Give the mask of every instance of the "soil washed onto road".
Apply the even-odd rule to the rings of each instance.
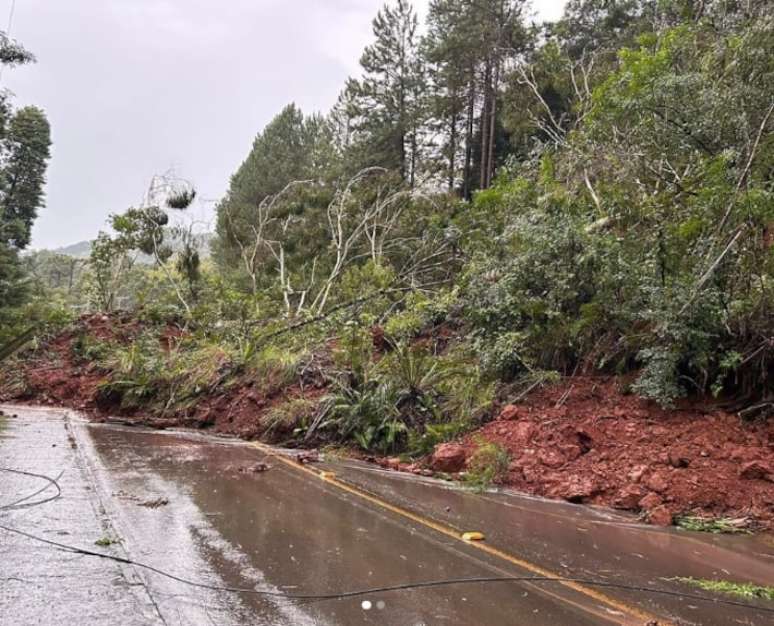
[[[774,550],[765,536],[719,537],[640,526],[631,517],[575,505],[500,493],[478,493],[450,488],[441,481],[375,469],[371,464],[324,461],[305,466],[278,451],[192,433],[158,432],[89,423],[62,410],[7,407],[0,431],[2,467],[49,476],[57,480],[62,496],[35,506],[2,509],[0,525],[17,532],[0,529],[1,624],[77,623],[82,624],[600,624],[691,623],[695,624],[770,623],[765,602],[749,600],[747,609],[673,595],[593,585],[598,582],[710,597],[673,579],[677,577],[720,578],[766,584],[774,580]],[[581,584],[524,582],[471,583],[388,591],[370,591],[355,597],[297,600],[286,596],[335,594],[446,579],[542,575],[587,580]],[[14,502],[46,486],[43,480],[0,471],[2,504]],[[41,539],[120,557],[130,564],[60,550]],[[465,543],[456,532],[480,531],[486,539],[480,544]],[[141,563],[204,586],[197,588],[135,564]],[[248,588],[274,595],[230,593],[217,588]],[[55,494],[44,490],[27,503]]]

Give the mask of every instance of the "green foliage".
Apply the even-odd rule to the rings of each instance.
[[[35,328],[32,327],[14,337],[2,344],[0,344],[0,362],[6,360],[19,350],[33,338],[35,333]]]
[[[432,298],[420,293],[411,293],[403,300],[401,308],[387,318],[384,327],[385,334],[394,341],[403,341],[411,339],[419,335],[421,331],[435,324],[439,324],[446,320],[452,308],[456,305],[458,294],[456,290],[444,290],[434,294]]]
[[[426,323],[421,313],[414,308],[407,308],[391,316],[386,322],[384,326],[384,331],[388,336],[400,341],[408,339],[416,336]]]
[[[2,195],[0,202],[0,242],[22,250],[29,244],[32,224],[43,201],[43,191],[47,162],[50,156],[50,128],[44,113],[36,107],[25,107],[17,111],[11,118],[2,141],[3,166],[0,170],[0,188]]]
[[[151,327],[138,335],[125,345],[121,344],[114,346],[98,363],[101,369],[109,373],[109,379],[100,385],[99,395],[106,404],[117,404],[124,409],[147,408],[161,414],[185,409],[195,404],[197,398],[221,382],[221,373],[226,371],[230,363],[229,355],[218,345],[207,342],[180,342],[169,347],[161,336],[162,328]]]
[[[750,532],[747,519],[709,518],[693,516],[678,516],[675,520],[675,525],[684,530],[699,532],[707,532],[715,534],[746,534]]]
[[[166,204],[169,208],[177,210],[183,210],[189,208],[196,197],[196,190],[192,188],[182,188],[173,190],[166,199]]]
[[[28,106],[14,111],[9,101],[10,96],[7,90],[0,93],[0,341],[25,329],[28,321],[19,326],[13,325],[19,313],[19,307],[29,299],[32,291],[19,254],[30,244],[32,226],[39,209],[43,206],[45,175],[50,152],[50,127],[44,112],[36,107]],[[3,67],[18,65],[34,61],[34,57],[19,44],[9,39],[5,33],[0,32],[0,63]]]
[[[239,355],[244,361],[245,371],[255,380],[258,386],[267,389],[282,387],[297,379],[299,368],[307,355],[303,352],[296,352],[273,345],[269,345],[256,351],[254,347],[249,348],[246,354]]]
[[[94,542],[94,544],[100,547],[108,547],[114,544],[121,543],[118,539],[107,537],[101,537]]]
[[[180,282],[181,276],[188,288],[188,296],[194,300],[198,298],[198,285],[201,280],[199,246],[192,227],[168,229],[169,217],[163,206],[182,210],[188,207],[197,194],[190,184],[167,175],[152,177],[144,204],[110,216],[110,224],[116,236],[101,232],[91,246],[90,259],[90,292],[92,303],[101,310],[109,312],[116,306],[116,295],[135,263],[137,253],[141,253],[152,259],[160,270],[160,277],[166,282],[187,316],[191,317],[192,311]],[[174,269],[167,264],[175,251],[167,241],[168,234],[174,235],[181,243]]]
[[[92,244],[89,262],[91,272],[88,278],[89,282],[87,287],[90,303],[100,311],[110,312],[116,307],[116,297],[120,284],[134,263],[134,259],[130,254],[130,247],[126,241],[117,238],[113,239],[106,233],[100,232],[97,238]]]
[[[438,444],[448,442],[456,439],[468,432],[473,428],[474,424],[471,420],[458,419],[448,422],[443,422],[435,424],[428,424],[423,432],[415,431],[410,432],[408,440],[408,453],[412,456],[424,456],[431,453]]]
[[[72,354],[76,359],[89,362],[100,361],[106,359],[114,348],[111,343],[100,339],[83,330],[76,335],[71,345]]]
[[[399,449],[407,431],[406,426],[400,419],[397,407],[397,395],[391,387],[371,381],[356,389],[345,385],[331,399],[330,419],[324,424],[325,428],[334,428],[342,440],[353,439],[363,450],[377,450],[386,454]]]
[[[323,177],[323,164],[331,167],[334,154],[330,129],[326,121],[318,116],[306,117],[293,103],[286,107],[256,136],[250,153],[232,177],[228,192],[217,208],[216,238],[213,244],[214,257],[221,268],[239,272],[243,263],[241,246],[247,246],[253,237],[252,228],[259,226],[255,209],[263,200],[280,192],[292,181],[318,180]],[[315,198],[307,196],[290,209],[289,213],[300,212],[308,202],[315,203]]]
[[[342,440],[353,439],[363,448],[393,453],[408,450],[413,454],[420,454],[436,443],[468,430],[472,425],[472,419],[486,411],[493,398],[493,386],[482,384],[475,360],[465,353],[454,353],[443,356],[434,355],[424,346],[395,342],[378,363],[374,363],[370,333],[353,327],[342,339],[335,358],[340,365],[347,368],[345,376],[337,382],[337,390],[330,401],[332,409],[325,427],[334,429]]]
[[[329,116],[305,116],[294,104],[285,108],[259,133],[218,206],[213,263],[208,263],[193,228],[170,227],[170,212],[191,206],[196,192],[185,182],[154,176],[143,204],[111,217],[112,233],[98,236],[86,268],[44,253],[20,259],[38,206],[48,148],[48,126],[38,110],[12,111],[4,95],[0,103],[0,343],[19,333],[30,315],[25,300],[55,318],[69,305],[99,309],[133,308],[150,330],[115,346],[79,336],[73,348],[80,359],[96,361],[107,372],[106,399],[160,413],[190,408],[206,392],[248,381],[265,394],[278,393],[309,377],[331,386],[313,435],[386,453],[427,453],[435,444],[463,434],[486,418],[495,393],[526,393],[537,386],[577,372],[637,373],[631,389],[666,406],[693,392],[760,400],[772,394],[774,357],[774,246],[774,145],[772,101],[774,25],[767,2],[731,3],[571,0],[558,23],[528,27],[521,0],[432,0],[424,37],[407,1],[389,2],[374,21],[374,40],[362,55],[363,78],[349,81]],[[312,405],[286,398],[263,417],[268,436],[306,436]],[[480,487],[497,481],[508,463],[503,450],[482,442],[470,479]],[[26,61],[25,51],[0,37],[0,62]],[[186,331],[170,343],[159,334],[176,322]]]
[[[305,398],[294,398],[268,410],[261,418],[261,425],[264,429],[262,436],[266,438],[278,438],[282,436],[298,435],[304,433],[309,424],[310,419],[315,413],[315,403]]]
[[[674,580],[676,580],[711,592],[724,594],[743,598],[754,599],[774,600],[774,587],[756,585],[752,583],[744,583],[722,580],[717,580],[697,579],[690,577],[679,577]]]
[[[58,333],[74,320],[73,311],[57,298],[44,297],[34,294],[29,301],[17,307],[9,308],[0,308],[0,343],[8,342],[25,333],[30,329],[34,329],[33,338],[33,345]]]
[[[672,6],[658,7],[665,24],[655,31],[637,3],[599,5],[591,1],[572,3],[555,31],[557,38],[536,52],[533,73],[524,75],[542,95],[543,127],[550,126],[553,146],[542,148],[538,158],[521,158],[504,171],[494,188],[477,194],[471,214],[465,217],[467,243],[472,254],[464,275],[463,302],[486,373],[506,381],[531,370],[641,372],[633,390],[666,406],[688,393],[731,392],[747,397],[764,397],[771,388],[770,368],[774,354],[765,341],[772,331],[770,311],[774,301],[771,278],[770,209],[774,204],[768,173],[774,158],[771,148],[771,92],[763,86],[774,76],[771,56],[763,52],[774,42],[774,26],[760,4],[745,12],[714,7],[703,17],[687,19]],[[575,85],[568,91],[562,86],[569,60]],[[585,55],[593,48],[602,50],[590,71]],[[605,32],[605,24],[617,24],[618,33]],[[556,55],[567,60],[553,66]]]
[[[466,483],[475,489],[481,491],[485,490],[494,483],[500,482],[507,474],[510,462],[510,454],[506,449],[496,443],[479,440],[475,451],[468,461],[465,479]]]
[[[361,80],[349,79],[347,89],[354,131],[358,168],[377,166],[399,172],[402,179],[414,185],[422,156],[420,130],[424,115],[422,97],[425,84],[424,70],[418,51],[418,20],[412,5],[406,0],[396,0],[384,5],[373,21],[374,43],[365,49],[360,60],[364,75]]]

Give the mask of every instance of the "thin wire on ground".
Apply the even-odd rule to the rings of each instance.
[[[284,592],[215,585],[189,580],[144,563],[127,558],[103,553],[46,539],[18,529],[0,525],[1,530],[28,538],[73,553],[110,560],[144,569],[189,586],[215,591],[276,597],[288,600],[315,602],[346,599],[390,592],[471,584],[485,584],[510,582],[551,583],[571,582],[592,586],[662,595],[743,608],[756,611],[774,614],[774,608],[753,605],[742,602],[720,598],[712,598],[696,594],[672,591],[647,587],[569,577],[523,576],[479,577],[448,579],[415,582],[350,591],[320,594],[292,594]]]
[[[46,481],[45,485],[39,489],[8,504],[0,505],[0,510],[8,510],[32,507],[48,503],[62,496],[62,491],[58,483],[64,471],[60,472],[55,479],[44,475],[26,471],[8,468],[0,467],[0,471],[25,476],[41,479]],[[43,499],[31,502],[27,501],[50,488],[52,485],[56,490],[56,494]]]

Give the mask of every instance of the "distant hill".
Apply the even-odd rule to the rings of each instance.
[[[80,259],[88,258],[91,250],[92,241],[85,240],[73,244],[52,250],[53,253]],[[201,258],[209,258],[210,254],[210,243],[213,237],[213,233],[205,233],[200,236],[202,242],[199,250]],[[175,251],[178,247],[176,240],[170,238],[169,243]],[[146,262],[151,262],[149,257]],[[142,258],[140,262],[145,262]]]
[[[87,240],[85,240],[77,243],[73,244],[53,250],[54,253],[75,258],[87,258],[90,254],[92,242]]]

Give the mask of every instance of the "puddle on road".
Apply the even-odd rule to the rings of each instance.
[[[97,458],[121,512],[122,526],[132,526],[130,544],[143,546],[141,551],[173,570],[193,569],[189,577],[206,574],[206,569],[191,561],[203,560],[227,586],[259,585],[291,593],[327,593],[427,580],[505,574],[460,550],[453,540],[438,539],[359,502],[332,487],[268,458],[271,469],[261,473],[239,472],[261,460],[260,452],[245,446],[192,441],[169,434],[119,431],[97,427],[89,430]],[[479,584],[443,589],[375,594],[355,599],[302,603],[299,608],[265,599],[241,595],[240,603],[258,615],[258,623],[361,624],[493,624],[510,623],[518,613],[520,624],[598,623],[579,608],[563,604],[536,590],[504,584],[486,586]],[[137,506],[138,499],[167,498],[170,504],[151,510]],[[292,620],[282,619],[282,611],[298,611]],[[185,553],[194,546],[196,559]]]
[[[258,473],[244,472],[263,457],[247,445],[174,434],[90,426],[90,439],[125,523],[132,528],[132,543],[141,546],[144,554],[163,557],[168,568],[191,569],[204,577],[211,570],[227,585],[253,584],[290,593],[325,593],[426,580],[515,573],[497,562],[473,556],[457,543],[368,506],[356,498],[269,458],[270,470]],[[611,524],[608,516],[580,507],[513,497],[497,498],[452,490],[401,476],[339,468],[346,479],[456,527],[473,518],[485,526],[488,540],[555,571],[589,578],[664,587],[663,575],[742,576],[772,580],[772,563],[758,557],[764,544],[756,538],[723,538],[695,539],[673,532]],[[334,600],[296,607],[247,595],[233,601],[232,611],[249,610],[267,623],[287,623],[289,609],[296,611],[292,623],[501,624],[598,623],[589,614],[555,599],[536,589],[509,583],[485,586],[481,584],[430,590],[379,594],[355,600]],[[676,611],[702,623],[727,623],[744,617],[754,624],[760,615],[712,605],[687,607],[685,602],[624,593],[616,595],[651,610]],[[152,509],[138,506],[138,502],[164,498],[169,504]]]

